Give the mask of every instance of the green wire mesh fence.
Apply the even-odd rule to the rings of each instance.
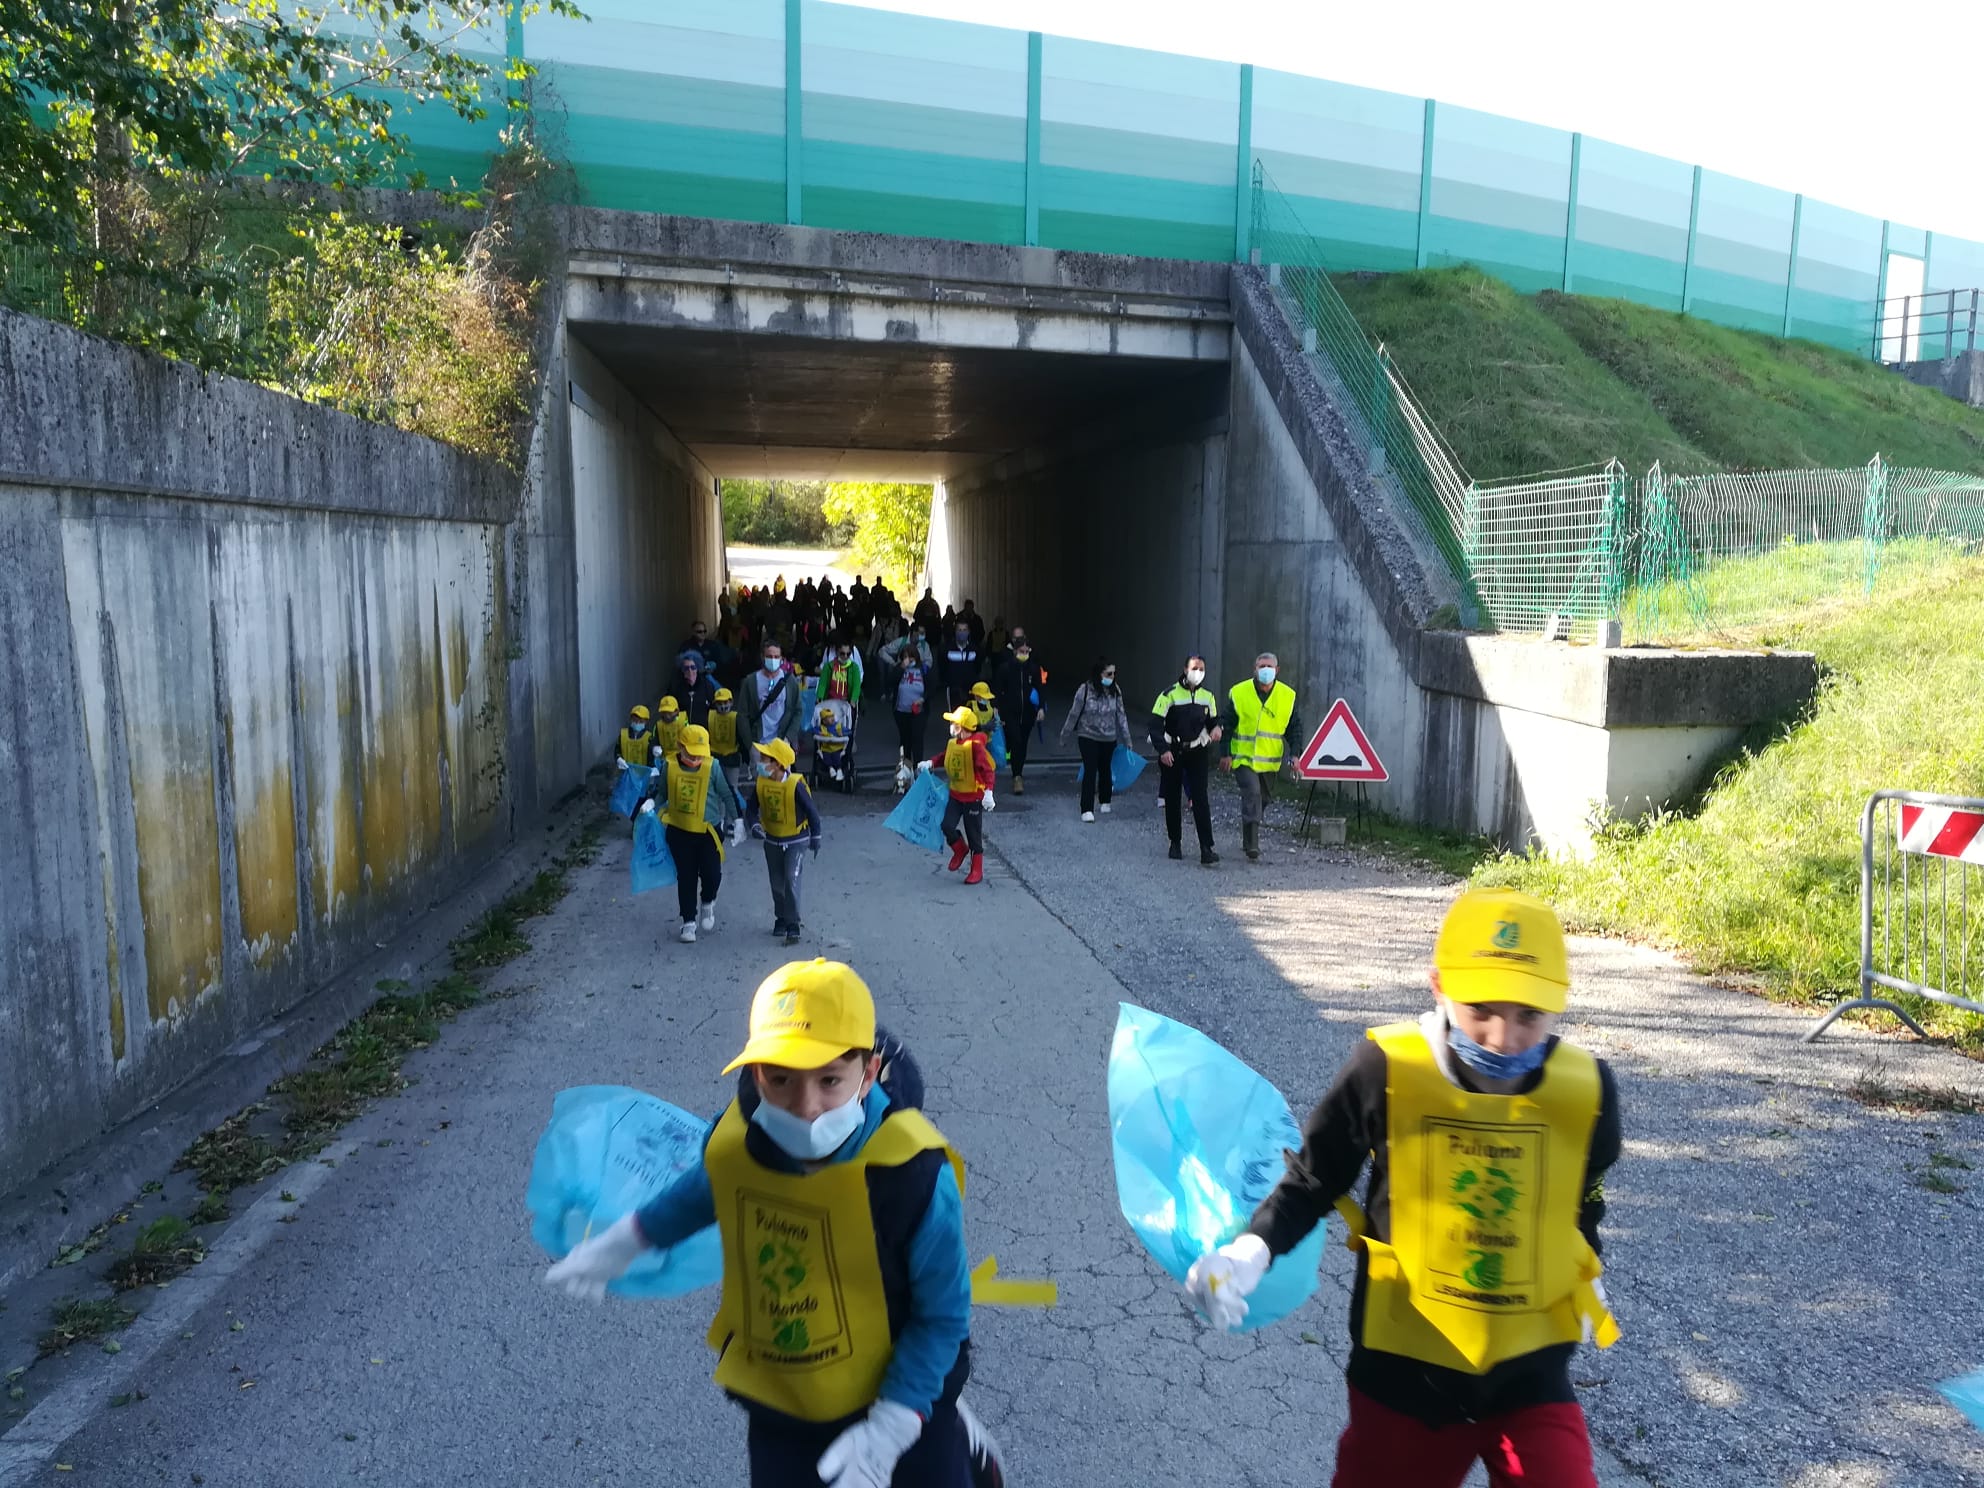
[[[1368,337],[1332,283],[1322,246],[1258,162],[1254,170],[1254,244],[1319,379],[1372,451],[1372,470],[1399,510],[1421,530],[1448,564],[1482,627],[1508,632],[1594,634],[1606,620],[1617,620],[1627,641],[1650,642],[1729,638],[1788,619],[1830,600],[1911,582],[1967,555],[1984,552],[1984,475],[1890,467],[1878,454],[1865,468],[1673,475],[1656,465],[1636,480],[1615,460],[1601,467],[1502,481],[1472,481],[1383,348]]]

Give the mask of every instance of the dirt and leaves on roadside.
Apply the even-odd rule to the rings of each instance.
[[[118,1335],[141,1315],[149,1297],[201,1263],[233,1214],[290,1165],[315,1157],[371,1105],[406,1089],[405,1060],[440,1037],[449,1021],[488,998],[510,995],[488,985],[496,971],[529,950],[528,921],[551,913],[568,892],[570,873],[597,858],[600,822],[582,828],[549,867],[470,924],[450,945],[450,970],[419,991],[400,981],[379,982],[373,1003],[320,1047],[304,1067],[274,1082],[263,1096],[194,1141],[171,1171],[145,1183],[138,1196],[50,1258],[47,1268],[0,1301],[0,1369],[6,1370],[0,1432],[27,1412],[71,1355],[86,1349],[119,1352]]]

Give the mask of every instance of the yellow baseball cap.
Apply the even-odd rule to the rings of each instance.
[[[680,711],[678,702],[670,695],[661,699],[658,705],[659,710],[663,715]]]
[[[645,705],[635,704],[630,711],[630,717],[644,721],[651,719],[650,711]]]
[[[734,701],[733,694],[729,688],[718,688],[713,697],[713,701],[719,703]]]
[[[702,726],[692,724],[683,728],[677,742],[679,751],[694,757],[709,759],[712,753],[708,731]]]
[[[877,1033],[873,998],[865,982],[848,964],[820,959],[790,962],[772,973],[757,987],[750,1012],[750,1034],[746,1047],[722,1072],[726,1074],[749,1064],[774,1064],[793,1069],[818,1069],[843,1057],[853,1049],[873,1049]]]
[[[977,723],[977,716],[974,710],[967,705],[962,705],[951,712],[942,715],[946,722],[962,726],[970,726],[975,727]]]
[[[971,689],[971,696],[983,699],[990,699],[994,696],[987,683],[981,681],[974,684]]]
[[[1475,889],[1461,895],[1444,918],[1433,951],[1442,994],[1454,1001],[1466,1003],[1512,1002],[1555,1014],[1564,1011],[1569,981],[1569,969],[1561,923],[1553,908],[1539,899],[1511,889]]]
[[[795,752],[788,742],[779,737],[762,743],[756,743],[752,746],[756,751],[776,761],[782,766],[788,769],[793,767],[796,757]]]

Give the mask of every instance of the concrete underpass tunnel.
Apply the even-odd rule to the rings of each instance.
[[[936,599],[1025,624],[1068,691],[1100,652],[1117,660],[1134,723],[1191,650],[1220,662],[1222,531],[1231,336],[1227,268],[697,221],[586,213],[591,229],[642,229],[646,242],[572,250],[565,329],[579,582],[581,704],[588,744],[608,738],[631,700],[651,697],[692,617],[714,618],[722,546],[717,489],[722,478],[885,480],[935,485],[928,567]]]

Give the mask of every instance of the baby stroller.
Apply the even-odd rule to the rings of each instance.
[[[856,790],[855,767],[857,713],[851,700],[827,697],[818,701],[813,722],[813,752],[809,786],[816,791],[830,784],[846,794]]]

